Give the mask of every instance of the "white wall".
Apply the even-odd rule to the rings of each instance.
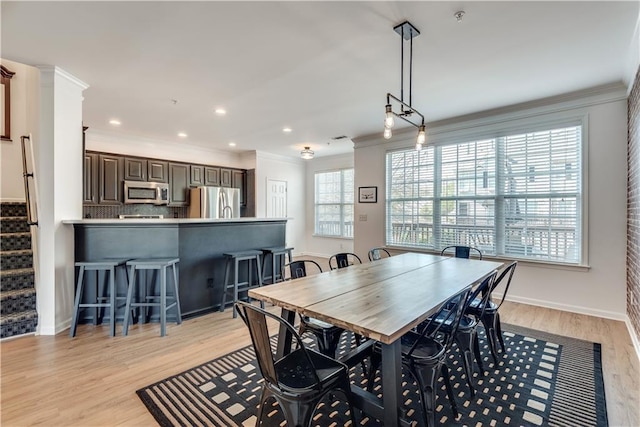
[[[34,139],[34,149],[39,200],[37,237],[38,247],[38,257],[37,264],[38,278],[36,286],[39,318],[38,332],[44,335],[53,335],[69,326],[73,305],[74,285],[74,250],[73,227],[61,224],[63,220],[82,219],[82,167],[83,163],[82,140],[82,92],[88,86],[57,67],[40,67],[40,117],[39,128]]]
[[[631,38],[627,57],[623,80],[628,88],[627,95],[631,92],[638,68],[640,65],[640,9],[639,11],[633,36]]]
[[[450,120],[428,126],[428,138],[433,141],[457,135],[472,135],[488,123],[508,126],[511,120],[529,120],[533,117],[584,116],[588,121],[588,176],[586,186],[588,193],[588,234],[589,268],[572,268],[520,262],[509,295],[511,300],[623,320],[625,313],[626,201],[626,162],[627,122],[626,88],[620,85],[586,91],[579,95],[574,94],[483,114]],[[377,135],[357,139],[355,153],[355,186],[378,186],[378,204],[356,204],[355,252],[366,257],[367,249],[384,244],[385,186],[385,154],[390,149],[413,146],[416,131],[410,130],[409,134],[400,132],[389,143]],[[367,222],[357,220],[361,214],[367,215]]]
[[[354,248],[354,239],[337,238],[314,236],[315,213],[314,204],[314,196],[315,174],[317,172],[327,171],[354,167],[354,157],[352,153],[347,154],[317,158],[307,161],[306,170],[306,225],[307,254],[315,256],[328,257],[336,253],[343,252],[353,252]],[[356,170],[356,177],[359,172]]]
[[[266,217],[267,211],[267,180],[278,180],[287,182],[287,215],[288,219],[286,232],[287,246],[294,247],[294,255],[304,253],[306,248],[305,230],[306,226],[305,213],[305,165],[302,160],[269,154],[262,152],[256,152],[255,180],[255,189],[256,217]]]
[[[2,59],[2,64],[10,70],[16,73],[11,80],[10,86],[11,94],[11,141],[0,141],[0,158],[1,162],[0,175],[0,201],[25,201],[22,173],[21,146],[20,137],[35,131],[37,116],[37,104],[32,101],[38,97],[38,83],[39,73],[37,69],[26,65]]]

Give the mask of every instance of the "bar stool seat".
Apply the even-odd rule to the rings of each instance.
[[[181,312],[180,308],[178,278],[176,266],[179,262],[179,258],[146,258],[129,260],[126,264],[129,269],[129,280],[123,330],[123,335],[127,335],[131,316],[132,309],[139,307],[159,307],[160,311],[161,336],[166,336],[166,319],[167,311],[175,306],[176,308],[176,323],[181,325]],[[144,290],[141,301],[134,301],[134,289],[139,284],[136,281],[136,272],[139,270],[150,270],[157,271],[156,280],[156,284],[159,274],[160,291],[160,295],[147,295],[145,282]],[[167,274],[170,267],[173,278],[173,296],[167,296]],[[167,305],[168,299],[174,301]]]
[[[99,312],[100,308],[109,308],[110,324],[110,335],[114,337],[116,328],[115,309],[116,311],[116,289],[115,280],[117,267],[123,267],[128,259],[101,259],[103,260],[76,262],[74,266],[79,267],[78,278],[76,287],[75,300],[70,332],[71,338],[76,335],[78,317],[79,313],[82,308],[95,308],[94,320],[94,324],[98,323]],[[85,279],[85,271],[96,271],[96,297],[94,302],[88,303],[83,303],[82,299],[84,292],[84,288],[86,284]],[[100,292],[99,275],[101,271],[105,273],[105,280],[108,275],[108,297],[103,296],[105,292]]]
[[[272,284],[284,280],[282,276],[282,270],[285,264],[293,262],[292,255],[293,247],[283,247],[270,247],[261,249],[263,257],[262,262],[262,271],[264,275],[262,279],[265,284],[268,280]],[[266,273],[265,265],[267,258],[270,254],[271,258],[272,266],[270,277]],[[288,262],[285,260],[288,255]],[[278,270],[276,270],[276,265],[278,266]]]
[[[246,291],[250,289],[262,286],[262,282],[261,259],[262,251],[258,250],[245,250],[247,251],[230,252],[222,254],[226,259],[225,272],[221,305],[219,311],[224,312],[226,305],[227,290],[232,289],[233,293],[233,318],[237,318],[237,310],[235,304],[238,300],[238,293]],[[246,262],[247,272],[247,281],[239,282],[239,273],[242,262]],[[233,267],[234,273],[234,278],[233,282],[229,283],[230,272]],[[255,266],[257,284],[254,283],[252,266]],[[261,301],[261,307],[264,308],[264,302]]]

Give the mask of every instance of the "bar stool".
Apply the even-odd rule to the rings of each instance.
[[[166,314],[169,309],[176,307],[176,323],[181,325],[181,316],[176,265],[180,261],[179,258],[151,258],[147,259],[134,259],[127,262],[126,265],[130,269],[128,290],[123,329],[123,335],[127,335],[132,309],[136,307],[160,307],[161,336],[166,336]],[[155,284],[157,284],[158,274],[160,281],[160,295],[147,295],[145,280],[144,282],[144,290],[141,301],[133,301],[133,297],[134,289],[137,285],[136,278],[136,270],[148,270],[157,271]],[[171,268],[173,277],[173,296],[167,296],[167,268]],[[172,303],[167,306],[167,299],[173,299]]]
[[[76,262],[75,266],[79,268],[74,307],[70,332],[70,337],[76,336],[77,323],[80,309],[85,308],[95,308],[94,324],[98,324],[99,308],[109,308],[110,324],[110,335],[114,337],[116,328],[115,312],[116,306],[116,288],[115,283],[117,267],[123,267],[128,259],[105,259],[94,261]],[[96,279],[95,283],[96,289],[95,302],[91,303],[81,303],[84,291],[84,287],[87,283],[84,281],[85,271],[96,271]],[[105,280],[108,275],[108,297],[103,296],[104,292],[100,293],[99,275],[102,270],[105,275]]]
[[[263,257],[262,261],[263,283],[270,279],[271,284],[276,283],[279,281],[283,281],[282,274],[282,269],[285,264],[287,264],[286,257],[288,255],[288,263],[292,263],[292,253],[293,247],[270,247],[261,249]],[[268,255],[270,254],[272,263],[271,276],[266,275],[265,265]],[[280,270],[276,271],[276,266],[277,264]]]
[[[226,259],[224,283],[223,286],[222,300],[220,308],[220,312],[225,311],[226,301],[226,294],[229,289],[233,289],[233,318],[237,318],[237,311],[235,304],[238,300],[238,292],[242,292],[257,287],[262,286],[262,276],[260,255],[263,253],[258,250],[246,250],[248,251],[231,252],[222,254]],[[243,282],[239,282],[239,271],[242,262],[246,262],[247,272],[247,281]],[[255,261],[255,266],[256,276],[258,283],[257,285],[253,284],[252,275],[252,267]],[[229,283],[230,268],[234,268],[234,279],[232,283]],[[264,308],[264,302],[260,301],[261,307]]]

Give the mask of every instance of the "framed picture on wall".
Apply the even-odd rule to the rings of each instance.
[[[377,203],[377,187],[373,186],[369,187],[359,187],[358,199],[360,203]]]

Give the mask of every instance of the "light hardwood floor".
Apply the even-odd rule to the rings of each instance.
[[[182,325],[169,324],[166,337],[160,338],[158,324],[134,325],[127,336],[109,337],[108,326],[79,325],[77,337],[70,339],[67,331],[56,336],[33,336],[1,342],[1,367],[0,424],[5,427],[41,425],[50,426],[152,426],[156,423],[134,392],[140,388],[249,344],[248,332],[240,319],[232,319],[230,310],[183,321]],[[601,343],[602,349],[606,398],[610,426],[640,426],[640,365],[624,323],[615,321],[508,302],[500,309],[503,322]]]

